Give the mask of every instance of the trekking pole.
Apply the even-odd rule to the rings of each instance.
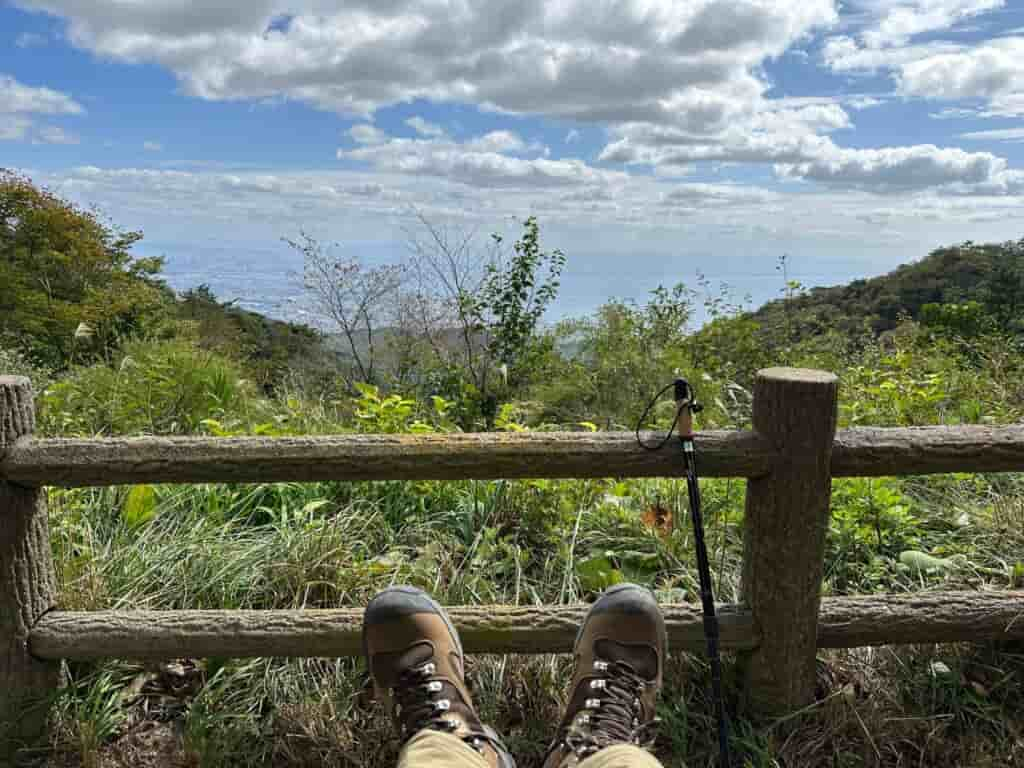
[[[686,380],[679,378],[662,390],[649,405],[637,426],[636,435],[638,443],[645,449],[657,450],[667,444],[673,432],[677,431],[682,447],[691,519],[693,527],[703,616],[703,623],[712,680],[712,697],[717,716],[721,766],[729,768],[731,763],[728,742],[728,723],[723,692],[721,660],[719,650],[719,626],[714,603],[709,561],[705,541],[692,421],[694,413],[699,413],[702,409],[691,386]],[[640,428],[654,404],[669,388],[673,388],[676,405],[676,418],[666,437],[654,446],[645,444],[640,437]]]

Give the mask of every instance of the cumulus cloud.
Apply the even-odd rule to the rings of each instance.
[[[843,116],[829,110],[821,111],[824,105],[812,105],[766,113],[747,124],[733,127],[712,135],[699,136],[675,129],[648,125],[625,126],[618,131],[618,137],[604,148],[600,159],[610,162],[664,166],[683,166],[702,161],[772,165],[780,178],[812,181],[827,186],[881,193],[909,192],[955,186],[975,191],[983,184],[991,184],[1006,171],[1006,161],[988,152],[969,152],[956,148],[941,148],[931,144],[871,149],[840,147],[824,133],[831,126],[843,126]]]
[[[472,187],[489,188],[503,187],[518,188],[536,188],[578,186],[624,178],[623,174],[594,168],[577,159],[550,160],[544,157],[531,158],[516,156],[538,147],[526,144],[515,132],[500,129],[460,143],[448,138],[410,139],[389,137],[351,149],[338,149],[338,158],[365,162],[380,172],[442,178]]]
[[[990,114],[1024,114],[1024,37],[1004,37],[962,50],[926,56],[902,66],[898,75],[899,88],[908,95],[936,99],[983,99],[988,101]]]
[[[734,206],[740,203],[751,203],[758,204],[778,200],[780,195],[771,191],[735,184],[682,183],[673,186],[661,196],[660,203],[662,207],[695,212],[723,206]]]
[[[68,94],[45,87],[28,86],[7,75],[0,75],[0,140],[24,140],[32,136],[32,140],[38,143],[77,143],[77,139],[56,126],[44,126],[33,134],[34,117],[38,115],[56,116],[61,115],[82,115],[85,109]]]
[[[45,87],[35,87],[22,84],[10,76],[0,75],[0,114],[80,115],[86,110],[68,94]]]
[[[219,0],[203,4],[169,2],[125,3],[114,0],[18,0],[21,7],[45,11],[67,20],[67,35],[74,45],[125,61],[155,61],[176,73],[191,94],[210,99],[285,97],[344,113],[368,115],[381,106],[418,99],[470,102],[503,111],[604,121],[674,120],[687,105],[674,99],[689,88],[719,91],[763,91],[758,68],[766,58],[780,55],[793,43],[837,22],[836,0],[623,0],[613,3],[486,0],[437,6],[435,0],[390,0],[386,2],[319,0],[300,14],[282,0]]]
[[[962,21],[1003,7],[1006,0],[915,0],[890,6],[882,4],[880,16],[858,34],[845,34],[827,38],[821,49],[822,62],[835,72],[869,74],[888,70],[893,77],[899,93],[904,96],[940,100],[982,100],[988,103],[987,109],[975,111],[978,117],[1024,115],[1024,37],[1010,31],[986,41],[970,45],[941,40],[917,43],[909,42],[917,35],[949,29]],[[936,117],[958,116],[944,109]]]
[[[160,142],[152,141],[144,141],[142,146],[145,151],[152,152],[159,152],[163,151],[163,146]]]
[[[867,46],[874,48],[904,45],[910,38],[923,33],[946,29],[975,16],[1000,8],[1005,4],[1005,0],[913,0],[909,2],[900,2],[890,7],[883,6],[883,13],[876,23],[863,32],[862,37]]]
[[[351,127],[348,132],[350,137],[356,142],[360,144],[375,144],[383,142],[387,140],[387,134],[370,124],[362,123]]]
[[[429,122],[419,116],[415,116],[406,120],[405,124],[412,128],[421,136],[430,137],[440,137],[445,135],[444,129],[437,125]]]
[[[846,98],[846,100],[850,107],[856,110],[861,110],[883,105],[885,102],[878,98],[867,95],[860,95]]]
[[[960,149],[940,148],[931,144],[877,149],[845,149],[823,144],[819,155],[801,163],[779,165],[778,170],[783,177],[800,178],[835,186],[864,189],[876,192],[899,192],[959,185],[971,189],[994,180],[1006,169],[1005,160],[986,152],[969,153]]]

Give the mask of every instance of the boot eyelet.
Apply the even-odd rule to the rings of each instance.
[[[436,667],[434,663],[428,662],[421,667],[422,672],[427,675],[433,675],[436,671]]]
[[[428,692],[433,693],[440,693],[443,689],[443,684],[439,681],[432,681],[427,683],[425,687]]]
[[[449,699],[442,699],[434,703],[435,711],[445,711],[449,710],[451,705]]]
[[[589,709],[595,709],[600,708],[601,704],[601,699],[595,698],[586,699],[585,703],[585,707]]]
[[[608,670],[609,666],[608,662],[600,660],[594,660],[593,667],[594,671],[603,672]]]

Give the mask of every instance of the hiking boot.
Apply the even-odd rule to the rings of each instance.
[[[444,609],[423,591],[410,586],[397,586],[382,591],[369,602],[364,615],[363,648],[378,700],[383,701],[398,729],[401,743],[405,743],[422,729],[429,729],[452,734],[478,751],[485,759],[489,768],[515,768],[514,762],[494,730],[481,724],[464,681],[464,655],[459,637]]]
[[[654,737],[656,697],[661,687],[667,640],[664,619],[652,593],[645,588],[632,584],[621,584],[608,589],[591,607],[577,636],[574,649],[576,664],[568,706],[545,760],[543,768],[572,768],[587,757],[606,747],[618,744],[650,746]]]

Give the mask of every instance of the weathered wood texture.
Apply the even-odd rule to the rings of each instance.
[[[149,483],[309,481],[324,480],[382,480],[680,476],[679,444],[673,441],[657,453],[640,450],[632,433],[535,433],[531,434],[398,435],[376,436],[353,435],[297,438],[127,438],[59,440],[23,440],[0,461],[0,477],[25,486],[49,485],[70,487]],[[1024,424],[996,427],[984,426],[850,429],[837,432],[831,460],[832,476],[873,476],[962,472],[1024,471]],[[753,433],[708,431],[697,434],[702,476],[755,477],[766,473],[773,456],[768,443]]]
[[[1024,591],[1000,592],[952,592],[918,593],[897,596],[881,595],[822,599],[818,633],[818,647],[852,647],[935,642],[977,642],[1013,638],[1024,638]]]
[[[277,656],[360,656],[361,609],[322,611],[138,611],[80,613],[55,611],[42,618],[31,634],[31,651],[39,658],[81,660],[112,658],[141,659]],[[977,641],[1024,637],[1024,592],[951,592],[902,595],[827,598],[822,601],[817,647],[847,647],[908,643]],[[469,653],[560,653],[570,651],[586,606],[544,606],[532,607],[480,606],[448,608]],[[664,605],[672,651],[704,652],[704,644],[699,605]],[[740,606],[720,605],[723,647],[736,650],[756,648],[759,640],[751,615]]]
[[[831,474],[837,477],[931,474],[961,472],[989,472],[1024,471],[1024,424],[997,426],[976,425],[949,427],[860,428],[837,431],[831,459]]]
[[[269,611],[219,610],[195,611],[141,611],[81,613],[51,612],[32,630],[31,652],[42,658],[90,659],[111,657],[152,659],[182,657],[321,656],[355,656],[361,654],[362,609]],[[448,608],[467,652],[510,653],[570,653],[587,606],[477,606]],[[678,650],[698,651],[703,648],[702,617],[698,606],[675,605],[664,607],[671,646]],[[753,647],[757,640],[749,614],[731,606],[723,606],[721,615],[723,647],[734,650]]]
[[[240,482],[341,480],[489,479],[682,475],[681,450],[676,440],[655,453],[639,448],[633,433],[535,433],[511,434],[395,435],[355,435],[291,438],[126,438],[23,441],[0,462],[0,475],[22,484],[72,487],[139,483]],[[704,432],[698,438],[703,476],[746,476],[765,472],[768,460],[763,442],[751,432]]]
[[[744,526],[744,559],[742,594],[762,635],[762,643],[742,660],[749,702],[754,712],[769,715],[792,711],[810,703],[814,697],[816,638],[825,541],[831,489],[830,460],[836,426],[838,381],[833,374],[805,369],[773,368],[760,371],[755,379],[753,422],[756,431],[767,438],[777,453],[770,474],[748,480]]]
[[[40,661],[28,653],[29,632],[38,619],[53,607],[56,590],[51,557],[46,506],[43,491],[0,481],[0,766],[13,765],[20,746],[33,744],[44,736],[48,709],[43,704],[59,684],[59,664]],[[20,377],[0,377],[0,452],[11,447],[19,437],[29,433],[34,427],[32,392],[28,380]]]

